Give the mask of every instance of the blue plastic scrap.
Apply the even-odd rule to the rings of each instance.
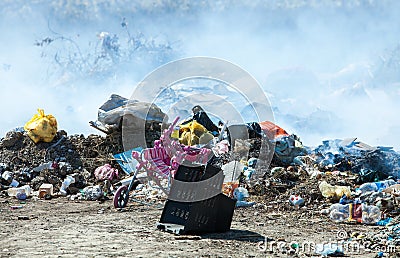
[[[331,257],[339,257],[344,256],[343,246],[334,243],[331,243],[327,244],[320,244],[316,245],[315,252],[316,253],[326,257],[330,256]]]
[[[121,153],[115,154],[113,156],[116,160],[125,173],[129,175],[136,170],[136,166],[138,163],[138,161],[132,157],[132,151],[141,152],[143,148],[139,147]]]

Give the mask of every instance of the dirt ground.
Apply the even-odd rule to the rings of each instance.
[[[381,227],[356,224],[333,223],[311,208],[305,208],[280,211],[272,206],[259,205],[251,208],[239,208],[235,210],[230,232],[215,234],[208,234],[200,236],[180,236],[158,230],[155,226],[161,215],[162,209],[132,202],[123,210],[114,209],[110,199],[104,202],[88,201],[71,201],[64,197],[45,200],[30,198],[23,204],[13,197],[1,197],[0,202],[0,257],[319,257],[306,243],[334,243],[355,233],[378,232]],[[358,250],[354,244],[344,248],[347,257],[375,257],[378,251]],[[294,254],[288,254],[288,248],[296,241],[299,245]],[[15,205],[23,207],[16,209],[10,209]]]

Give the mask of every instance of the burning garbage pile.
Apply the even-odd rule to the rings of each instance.
[[[0,143],[1,194],[24,200],[33,195],[45,199],[66,195],[72,200],[104,200],[112,198],[114,207],[124,208],[130,199],[150,203],[165,204],[159,228],[176,233],[229,230],[234,207],[272,206],[282,211],[315,210],[328,220],[339,223],[358,223],[383,226],[380,245],[398,244],[399,240],[400,188],[399,180],[400,154],[389,147],[372,147],[353,138],[341,140],[328,140],[314,148],[304,146],[300,138],[269,121],[230,125],[222,121],[214,123],[200,106],[194,106],[192,110],[193,115],[186,119],[176,118],[172,124],[167,124],[168,118],[156,105],[127,99],[113,94],[110,99],[100,107],[97,121],[89,123],[107,136],[91,135],[68,135],[64,130],[58,130],[56,119],[40,110],[23,128],[8,132]],[[203,204],[210,200],[224,207],[223,216],[212,212],[200,215],[226,221],[222,228],[207,222],[207,227],[193,227],[191,214],[195,213],[199,216]],[[215,195],[208,196],[184,187],[183,182],[207,182],[206,189],[215,191]],[[123,126],[130,132],[130,142],[123,138]],[[168,228],[169,223],[180,224],[180,228]],[[138,138],[141,143],[139,147],[133,144]],[[139,135],[139,131],[144,132],[145,136]]]

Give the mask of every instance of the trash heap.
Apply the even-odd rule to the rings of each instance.
[[[58,131],[52,142],[47,143],[45,142],[34,143],[26,134],[20,131],[12,131],[7,133],[0,143],[0,158],[1,162],[0,169],[2,176],[0,182],[1,189],[7,189],[10,185],[10,179],[15,181],[16,186],[30,185],[34,191],[38,191],[41,184],[47,183],[54,186],[54,192],[59,192],[63,181],[69,176],[73,176],[75,182],[69,185],[69,192],[72,193],[84,188],[88,185],[96,183],[97,180],[94,175],[96,168],[110,162],[115,165],[117,164],[110,159],[110,154],[122,151],[120,134],[111,134],[104,137],[96,135],[90,135],[86,137],[82,135],[76,135],[68,136],[65,131]]]
[[[196,111],[191,119],[185,120],[171,136],[187,146],[205,146],[211,149],[214,155],[209,164],[222,169],[225,177],[222,189],[223,194],[236,199],[236,207],[262,206],[280,211],[292,211],[301,210],[301,216],[310,216],[316,212],[328,220],[339,223],[360,223],[382,227],[382,233],[377,235],[350,236],[349,241],[361,241],[368,240],[378,246],[398,245],[400,240],[399,234],[400,194],[400,154],[389,147],[373,147],[359,141],[355,138],[323,141],[321,145],[314,148],[304,146],[299,137],[286,131],[269,121],[230,126],[214,126],[200,106],[195,106],[192,111]],[[49,141],[35,141],[30,135],[35,132],[26,128],[9,131],[0,142],[0,179],[1,195],[11,195],[21,199],[29,197],[34,190],[43,198],[51,198],[55,196],[67,196],[71,199],[103,200],[113,195],[117,187],[128,175],[112,155],[124,152],[122,140],[122,118],[126,113],[123,107],[130,106],[129,113],[134,121],[144,121],[146,136],[146,147],[152,147],[155,141],[160,139],[166,115],[155,105],[135,101],[131,102],[117,95],[113,95],[100,109],[98,120],[89,124],[101,131],[107,136],[91,135],[68,135],[64,130],[58,130]],[[149,197],[160,200],[161,193],[145,184],[136,187],[135,194],[149,201]],[[270,162],[265,165],[261,145],[273,153]],[[25,195],[9,189],[23,188]],[[143,115],[143,110],[152,111]],[[40,112],[40,116],[45,117],[44,113]]]
[[[94,135],[69,135],[63,130],[57,131],[57,120],[51,115],[45,115],[41,108],[23,128],[17,128],[7,133],[0,141],[0,189],[19,188],[26,186],[30,187],[30,195],[34,191],[39,191],[42,185],[49,184],[53,186],[51,192],[53,197],[59,195],[68,195],[73,199],[101,200],[113,194],[113,184],[119,181],[122,172],[112,155],[124,151],[121,131],[123,111],[119,109],[115,110],[117,103],[127,103],[129,100],[113,94],[110,99],[99,109],[98,121],[89,123],[93,126],[106,133],[106,136]],[[151,107],[154,112],[150,114],[154,117],[145,123],[147,140],[150,146],[161,134],[161,127],[160,123],[165,115],[156,107]],[[134,102],[130,110],[130,117],[135,119],[149,104]],[[14,195],[11,189],[7,194],[4,190],[2,194]],[[110,174],[106,171],[111,170],[115,172]],[[102,168],[101,172],[97,171]]]

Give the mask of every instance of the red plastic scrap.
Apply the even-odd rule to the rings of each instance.
[[[283,136],[289,136],[289,132],[288,134],[284,129],[273,123],[269,121],[259,122],[260,127],[269,139],[275,139],[276,137]]]

